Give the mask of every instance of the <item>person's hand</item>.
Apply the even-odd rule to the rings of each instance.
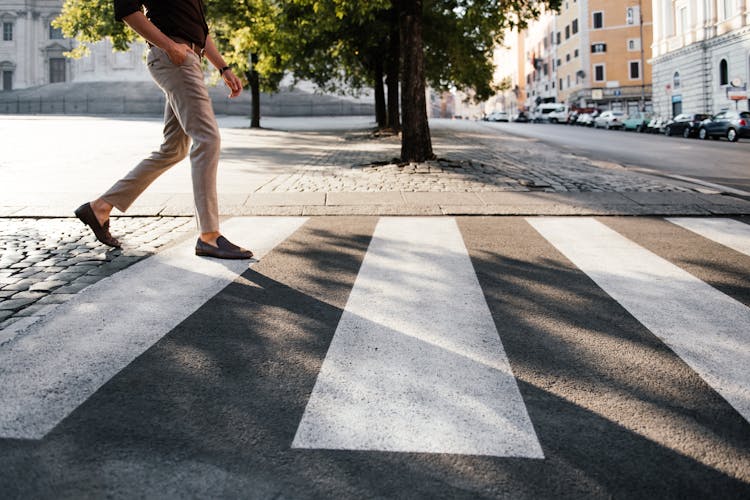
[[[188,55],[188,51],[192,51],[192,49],[186,45],[174,42],[165,50],[170,60],[173,64],[178,66],[183,64]]]
[[[233,73],[231,69],[226,69],[221,76],[227,86],[231,92],[228,98],[234,98],[240,95],[242,91],[242,83],[240,79]]]

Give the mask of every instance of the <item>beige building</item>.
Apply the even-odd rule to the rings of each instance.
[[[651,98],[651,68],[646,63],[651,57],[652,29],[651,5],[648,1],[644,3],[637,0],[588,0],[588,27],[590,60],[588,70],[592,101],[596,102],[599,107],[619,109],[629,112],[636,111]]]
[[[493,61],[495,67],[494,78],[495,85],[501,85],[509,87],[500,92],[496,96],[485,103],[485,115],[496,111],[504,111],[512,115],[523,109],[525,104],[525,75],[519,71],[523,61],[523,45],[524,41],[517,31],[507,31],[503,38],[503,44],[494,50]]]
[[[588,17],[587,12],[587,1],[565,0],[561,4],[559,13],[557,17],[557,30],[555,34],[555,40],[557,47],[557,57],[555,62],[558,84],[558,101],[564,103],[575,100],[579,93],[588,86],[586,76],[589,65],[589,52],[583,49],[589,46],[588,39],[589,30],[586,28],[585,21]]]
[[[630,112],[642,108],[651,108],[651,69],[648,64],[652,39],[651,5],[634,0],[563,0],[558,11],[545,13],[518,37],[524,41],[517,49],[523,58],[517,67],[520,81],[525,83],[525,105],[531,109],[542,102],[561,102],[573,107],[598,107],[602,109],[620,109]],[[495,78],[501,78],[513,73],[505,71]]]
[[[748,0],[653,0],[654,20],[653,66],[654,74],[654,103],[656,112],[666,118],[681,113],[714,113],[724,108],[748,109],[747,86],[750,79],[750,12]]]
[[[557,102],[558,94],[556,75],[556,14],[552,11],[546,11],[519,36],[523,39],[523,59],[519,63],[519,72],[525,76],[525,108],[532,111],[537,104],[548,102]]]

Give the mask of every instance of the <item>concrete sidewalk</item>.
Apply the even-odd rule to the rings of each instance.
[[[750,215],[750,202],[696,185],[628,170],[620,166],[565,153],[530,139],[503,134],[483,124],[463,121],[436,121],[432,123],[433,146],[439,159],[422,164],[400,164],[392,160],[400,154],[399,137],[373,137],[369,118],[265,119],[263,130],[248,130],[246,118],[224,117],[220,119],[223,144],[218,185],[222,215],[710,215]],[[143,157],[159,138],[162,123],[157,119],[17,116],[0,118],[0,136],[13,147],[4,149],[0,164],[0,345],[86,287],[176,243],[196,236],[188,161],[183,161],[156,180],[123,218],[114,212],[113,231],[125,245],[115,251],[96,242],[90,230],[73,217],[73,210],[84,201],[95,198]]]
[[[399,137],[372,137],[369,118],[264,119],[262,130],[251,130],[243,117],[220,117],[223,141],[219,183],[221,215],[713,215],[750,215],[750,202],[702,186],[628,170],[616,164],[592,160],[558,150],[532,139],[508,135],[479,122],[436,120],[431,123],[436,161],[407,165],[396,163],[400,147]],[[0,161],[0,183],[3,187],[0,217],[70,217],[75,206],[98,195],[127,170],[159,139],[160,121],[151,119],[129,119],[15,117],[0,119],[0,132],[20,147]],[[187,160],[158,179],[125,215],[134,216],[190,216],[194,214]],[[24,126],[29,131],[52,126],[58,143],[46,150],[22,146],[30,134],[24,135]]]

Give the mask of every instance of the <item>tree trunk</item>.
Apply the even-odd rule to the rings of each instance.
[[[255,54],[251,54],[251,67],[248,73],[248,78],[251,94],[252,107],[251,116],[251,128],[260,128],[260,86],[259,75],[255,68],[258,62],[258,56]]]
[[[402,59],[403,69],[402,73],[401,108],[403,121],[401,157],[402,161],[419,162],[434,159],[427,116],[423,45],[422,40],[422,0],[402,0],[400,20]]]
[[[399,85],[400,57],[399,13],[395,6],[392,9],[391,28],[389,39],[388,51],[386,59],[386,84],[388,89],[387,100],[387,127],[395,132],[399,132],[401,127],[400,120]]]
[[[374,81],[375,103],[375,108],[376,120],[378,128],[382,129],[386,127],[386,111],[385,94],[383,78],[383,60],[382,56],[377,56],[374,65]]]

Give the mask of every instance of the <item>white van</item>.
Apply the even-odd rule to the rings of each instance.
[[[564,105],[560,105],[559,109],[552,111],[548,114],[548,118],[550,123],[567,123],[569,118],[570,111],[568,106]]]
[[[567,120],[567,106],[560,103],[543,103],[538,105],[535,109],[533,117],[535,122],[549,122],[556,123],[559,121],[563,122]]]

